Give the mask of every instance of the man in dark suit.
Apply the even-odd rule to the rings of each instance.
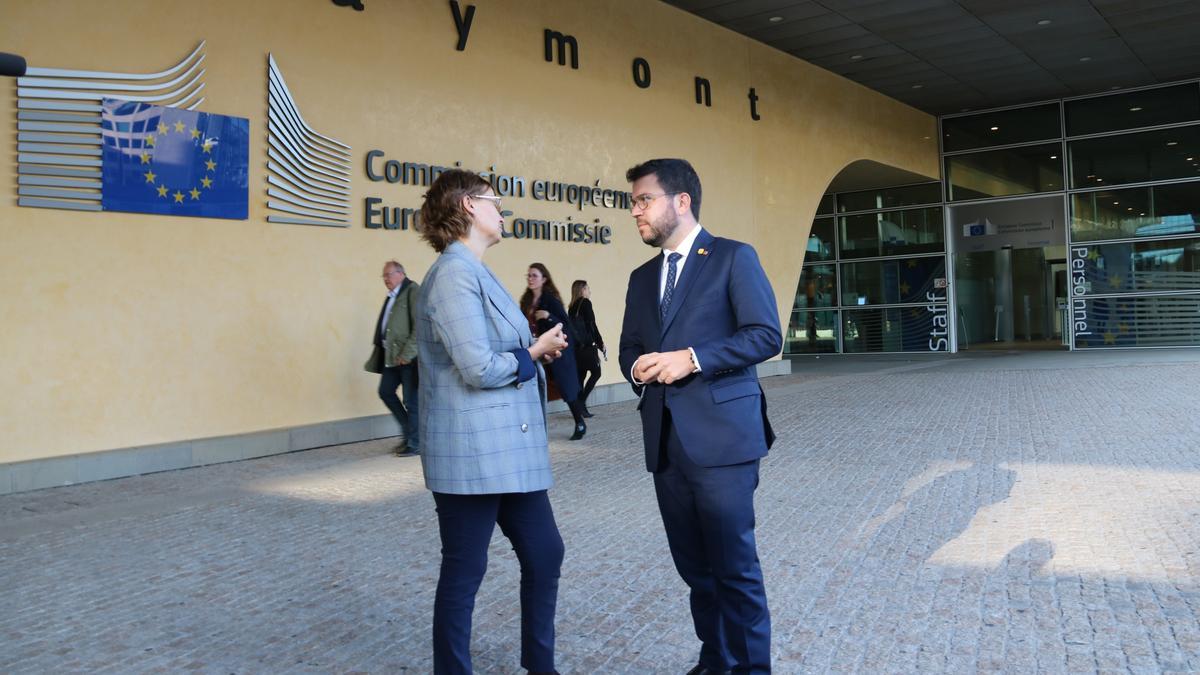
[[[765,673],[770,671],[770,617],[755,543],[753,495],[758,483],[759,463],[774,439],[754,365],[781,352],[782,339],[775,295],[751,245],[711,235],[698,225],[701,197],[700,180],[691,165],[682,159],[654,159],[629,169],[626,177],[632,184],[632,213],[643,241],[663,252],[631,273],[620,343],[620,365],[639,395],[647,469],[653,473],[655,489],[675,567],[688,585],[695,632],[702,643],[698,663],[688,675],[712,673]]]

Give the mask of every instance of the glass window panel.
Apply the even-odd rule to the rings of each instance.
[[[1037,106],[943,119],[942,126],[944,151],[949,152],[1060,138],[1062,134],[1059,118],[1059,103],[1052,103]]]
[[[1200,181],[1168,185],[1072,194],[1072,239],[1076,242],[1195,233],[1200,233]]]
[[[906,255],[944,251],[944,232],[941,207],[934,208],[861,214],[839,218],[841,237],[841,258],[871,257],[889,255]]]
[[[835,210],[835,199],[833,194],[826,193],[828,194],[823,195],[818,205],[817,214],[820,215],[832,214]]]
[[[850,212],[938,203],[942,201],[940,182],[934,182],[838,194],[837,199],[838,212]]]
[[[1102,294],[1154,291],[1200,290],[1200,239],[1177,239],[1179,240],[1140,241],[1073,247],[1071,257],[1072,281],[1077,293]]]
[[[1181,296],[1096,298],[1078,298],[1073,301],[1072,314],[1076,348],[1175,346],[1200,346],[1200,295]]]
[[[807,265],[803,267],[796,295],[794,309],[800,310],[804,309],[835,306],[836,283],[835,266],[831,265]]]
[[[814,220],[811,228],[804,259],[805,262],[832,260],[835,256],[835,226],[833,218],[821,218]]]
[[[1190,84],[1108,95],[1100,97],[1064,102],[1068,135],[1073,136],[1200,120],[1200,85]]]
[[[1062,190],[1064,185],[1062,173],[1061,144],[1054,143],[1026,147],[953,156],[945,158],[950,201]]]
[[[837,311],[828,310],[824,311],[794,311],[785,337],[784,354],[836,353],[837,349],[838,332],[839,324]]]
[[[935,279],[945,278],[945,256],[932,256],[930,257],[881,260],[842,264],[842,306],[912,303],[927,302],[931,294],[944,297],[944,291],[935,292]]]
[[[947,305],[943,304],[931,304],[926,306],[903,308],[857,309],[843,311],[843,350],[847,353],[876,352],[924,352],[949,350]]]
[[[1200,177],[1200,126],[1186,127],[1073,141],[1069,143],[1072,186],[1077,188],[1106,186],[1128,183]]]

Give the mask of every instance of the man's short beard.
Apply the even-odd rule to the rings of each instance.
[[[670,211],[658,222],[653,222],[649,223],[652,235],[649,239],[644,239],[644,243],[655,248],[661,248],[666,241],[671,237],[678,228],[680,224],[678,215],[674,211]],[[665,221],[669,217],[671,221]]]

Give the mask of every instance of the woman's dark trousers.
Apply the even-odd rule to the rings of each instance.
[[[433,624],[434,672],[438,675],[457,675],[472,672],[470,653],[471,620],[477,591],[486,571],[488,550],[495,524],[499,524],[503,533],[511,542],[521,567],[520,597],[521,611],[521,667],[534,672],[554,672],[554,620],[559,579],[564,549],[546,491],[484,495],[460,495],[434,492],[442,544],[442,562],[435,598]]]
[[[576,355],[576,362],[579,381],[582,383],[582,390],[579,399],[583,404],[583,408],[586,412],[587,399],[601,377],[601,367],[598,350],[594,346],[581,348]]]

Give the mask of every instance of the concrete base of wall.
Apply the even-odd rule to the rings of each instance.
[[[4,464],[0,464],[0,494],[5,494],[187,468],[396,436],[401,432],[390,413],[275,430],[105,451]],[[625,382],[597,386],[588,398],[591,407],[636,399],[632,389]],[[791,362],[785,359],[766,362],[757,366],[760,378],[791,373]],[[567,411],[563,401],[551,401],[547,407],[550,412]]]

